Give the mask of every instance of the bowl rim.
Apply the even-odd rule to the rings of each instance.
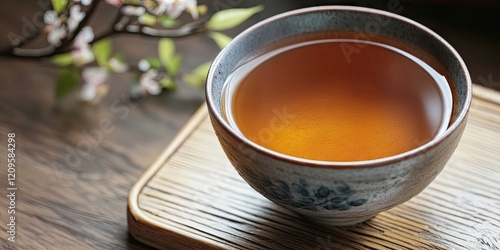
[[[435,32],[421,24],[408,18],[389,12],[381,10],[363,7],[353,6],[316,6],[289,11],[265,19],[253,25],[242,32],[233,39],[215,58],[210,67],[207,77],[205,89],[205,95],[207,104],[211,119],[215,119],[218,124],[234,138],[240,143],[272,158],[305,167],[319,167],[337,169],[366,168],[380,167],[399,162],[416,156],[422,154],[435,147],[451,135],[466,119],[471,105],[472,95],[472,83],[469,72],[463,60],[458,53],[451,45]],[[464,71],[467,88],[464,107],[457,117],[450,125],[443,134],[435,137],[430,141],[418,147],[402,153],[386,157],[368,160],[354,161],[330,161],[307,159],[288,155],[270,150],[248,139],[235,131],[223,117],[221,112],[217,110],[213,99],[212,84],[217,69],[216,65],[219,65],[226,56],[231,45],[243,40],[247,34],[268,24],[274,22],[293,16],[319,12],[331,12],[338,11],[359,12],[384,16],[407,23],[429,34],[435,38],[448,49],[454,57],[458,60],[460,68]]]

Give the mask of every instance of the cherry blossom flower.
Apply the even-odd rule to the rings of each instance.
[[[60,46],[61,44],[61,40],[66,37],[67,33],[66,29],[63,25],[62,21],[58,15],[55,11],[50,10],[44,13],[44,21],[47,25],[44,29],[44,31],[48,33],[47,37],[47,41],[52,45],[56,46]]]
[[[109,66],[113,72],[120,73],[126,72],[128,69],[127,64],[126,64],[115,58],[111,58],[110,60],[109,58]]]
[[[85,13],[81,11],[80,5],[74,5],[70,7],[68,19],[67,17],[65,24],[56,11],[50,10],[44,13],[44,21],[47,25],[44,30],[47,32],[47,41],[52,45],[57,46],[61,46],[61,40],[65,38],[69,33],[74,31],[78,26],[85,16]]]
[[[84,81],[84,84],[80,93],[80,98],[85,101],[90,102],[97,102],[107,93],[108,87],[105,83],[108,78],[108,72],[105,68],[99,67],[90,67],[84,69],[82,73],[82,77]]]
[[[80,32],[75,39],[72,52],[73,62],[77,65],[82,65],[91,62],[95,59],[94,55],[89,44],[94,38],[92,27],[86,26]]]
[[[137,97],[143,96],[147,94],[148,93],[152,95],[157,95],[161,93],[161,87],[159,83],[156,79],[158,76],[158,71],[154,69],[150,69],[141,75],[139,82],[140,83],[133,88],[132,87],[131,94],[132,96]]]
[[[78,26],[78,24],[82,21],[85,16],[85,13],[81,11],[81,9],[80,5],[74,5],[70,7],[70,14],[67,20],[67,24],[69,32],[73,32]]]
[[[88,26],[86,26],[82,28],[82,29],[79,33],[75,39],[74,44],[75,47],[78,47],[89,46],[89,43],[94,39],[94,35],[92,27]]]
[[[92,2],[92,0],[73,0],[73,2],[77,3],[81,3],[82,5],[87,6],[91,4]]]
[[[152,95],[156,95],[160,94],[161,90],[161,87],[158,82],[158,81],[154,79],[158,76],[158,74],[157,70],[152,69],[142,74],[142,75],[140,79],[140,86],[148,93]]]
[[[124,15],[133,16],[139,16],[143,15],[146,11],[147,10],[143,7],[139,6],[132,6],[128,5],[130,6],[124,6],[121,10]]]
[[[118,8],[119,6],[120,8],[123,4],[122,0],[105,0],[105,2]]]
[[[159,15],[164,13],[170,17],[170,18],[175,19],[179,17],[184,10],[190,13],[194,19],[197,19],[199,15],[197,9],[197,0],[157,0],[157,4],[156,8],[150,11],[155,14]]]

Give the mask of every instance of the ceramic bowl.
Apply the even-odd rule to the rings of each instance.
[[[215,59],[209,71],[206,87],[206,97],[212,125],[226,155],[241,177],[253,188],[271,201],[297,212],[314,221],[334,225],[350,225],[364,221],[381,212],[407,201],[418,194],[428,186],[442,170],[457,146],[466,125],[467,116],[471,100],[471,80],[465,64],[456,51],[442,38],[424,26],[401,16],[388,12],[365,8],[345,6],[325,6],[296,10],[275,16],[254,25],[236,37]],[[284,155],[267,149],[252,142],[237,132],[224,118],[221,102],[222,91],[226,78],[242,63],[277,46],[283,46],[294,38],[311,39],[339,37],[344,38],[354,38],[368,40],[384,43],[399,48],[416,56],[447,77],[453,96],[453,113],[448,127],[444,133],[418,148],[394,156],[373,160],[349,162],[335,162],[308,160]]]

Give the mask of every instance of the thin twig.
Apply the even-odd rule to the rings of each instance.
[[[48,45],[47,47],[34,49],[14,48],[12,50],[12,55],[10,55],[16,57],[31,58],[41,58],[45,57],[49,55],[54,55],[57,48],[53,45]]]
[[[205,19],[200,21],[188,23],[176,29],[167,29],[163,30],[161,29],[157,29],[147,26],[141,26],[143,27],[137,26],[129,25],[127,30],[126,28],[126,33],[137,34],[141,34],[146,36],[162,38],[163,37],[175,38],[184,37],[197,33],[201,32],[206,31],[206,23]]]

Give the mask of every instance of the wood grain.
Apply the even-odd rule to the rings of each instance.
[[[250,188],[232,168],[219,145],[212,129],[204,105],[197,113],[170,146],[139,180],[131,191],[129,199],[129,229],[134,237],[143,242],[162,249],[191,249],[197,247],[247,249],[500,249],[500,153],[500,95],[490,90],[475,86],[474,99],[467,128],[458,148],[444,170],[426,190],[408,202],[382,213],[365,223],[348,227],[328,227],[312,224],[299,216],[272,203]]]
[[[78,102],[78,95],[73,95],[58,103],[54,99],[54,86],[57,80],[58,70],[45,61],[0,57],[0,249],[27,249],[31,250],[56,249],[152,249],[130,237],[127,227],[126,210],[127,196],[132,185],[204,101],[204,92],[180,81],[176,92],[152,96],[138,102],[130,102],[127,97],[134,73],[112,74],[108,80],[110,88],[108,95],[98,105],[87,105]],[[0,10],[0,51],[8,48],[10,44],[7,34],[11,32],[21,36],[25,23],[44,16],[41,2],[50,5],[50,0],[23,0],[19,1],[4,1]],[[6,143],[8,132],[16,132],[17,143],[17,227],[16,244],[7,241],[6,225],[8,218],[6,207],[7,191]],[[203,36],[194,36],[176,41],[176,50],[183,55],[179,76],[214,58],[220,49],[212,40]],[[157,39],[134,36],[121,35],[112,37],[113,52],[122,52],[133,66],[141,58],[157,56]],[[91,24],[96,32],[102,32],[112,19],[117,10],[102,1],[103,8],[93,16],[95,20]],[[247,23],[230,31],[230,35],[240,32],[246,27],[278,11],[293,8],[293,5],[278,4],[273,10],[257,15]],[[102,131],[102,139],[89,139],[86,132],[98,131],[102,121],[111,121],[112,129]],[[233,2],[242,7],[253,6],[262,1]],[[209,3],[209,11],[219,6]],[[227,0],[217,1],[227,6]]]
[[[131,187],[144,170],[150,165],[203,101],[203,91],[181,84],[176,92],[150,98],[135,104],[124,101],[132,74],[115,74],[109,79],[110,91],[108,96],[97,106],[83,105],[77,102],[75,95],[60,103],[54,102],[54,84],[57,78],[58,70],[51,67],[45,62],[0,57],[0,249],[151,249],[148,245],[143,244],[130,237],[127,226],[127,198]],[[404,10],[401,14],[419,21],[441,35],[455,47],[467,63],[473,80],[488,87],[500,89],[498,69],[500,65],[500,39],[497,22],[498,5],[479,8],[471,6],[453,8],[449,6],[431,8],[402,0]],[[246,7],[261,3],[266,5],[265,11],[239,27],[223,32],[233,37],[250,25],[264,18],[290,9],[321,4],[358,4],[387,10],[387,1],[342,1],[338,0],[320,1],[201,0],[197,3],[206,4],[209,9],[237,6]],[[6,239],[7,214],[4,206],[6,202],[6,134],[11,131],[16,132],[17,138],[18,188],[18,236],[16,244],[11,244]],[[3,1],[0,10],[0,50],[8,49],[10,45],[8,34],[12,32],[21,36],[26,20],[32,21],[41,8],[40,3],[50,4],[51,0],[21,0],[17,1]],[[176,48],[183,56],[180,75],[213,58],[219,50],[212,40],[201,35],[176,40]],[[131,64],[145,57],[153,57],[157,55],[156,39],[122,35],[113,37],[113,52],[123,52]],[[101,121],[110,118],[115,130],[106,133],[101,142],[95,145],[90,153],[82,156],[69,150],[75,150],[81,142],[89,141],[82,131],[91,131],[98,128]],[[91,25],[100,33],[113,18],[113,6],[102,3],[107,7],[95,14],[96,20]],[[339,241],[343,244],[356,248],[360,244],[348,238]],[[78,156],[79,164],[67,162],[68,155]],[[287,223],[287,217],[275,218],[275,224]],[[416,230],[417,223],[412,223],[407,230]],[[487,166],[490,172],[483,172],[490,178],[495,177]],[[173,241],[171,236],[163,238],[166,243]],[[323,238],[318,242],[328,242],[328,238]],[[497,120],[488,117],[490,123]],[[118,106],[111,106],[119,100]],[[279,229],[289,231],[278,225]],[[207,190],[218,188],[214,186]]]

